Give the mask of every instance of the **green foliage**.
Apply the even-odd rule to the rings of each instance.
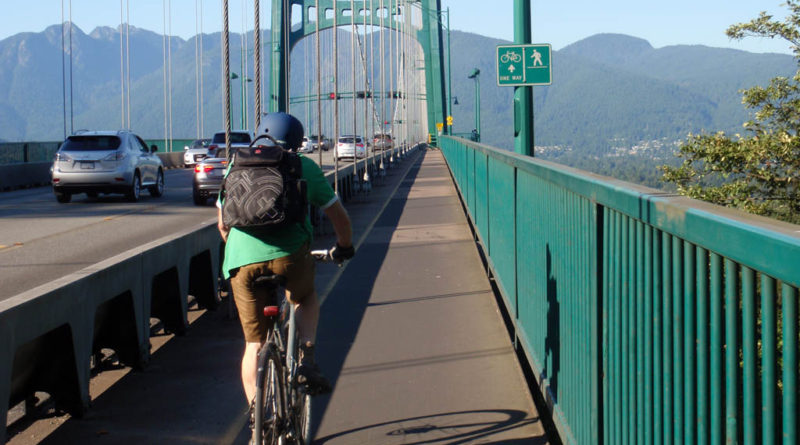
[[[756,86],[743,91],[742,103],[754,112],[753,119],[743,124],[745,135],[723,133],[690,135],[679,150],[678,156],[684,159],[680,166],[661,166],[665,181],[675,184],[679,193],[692,197],[795,223],[800,223],[800,189],[798,185],[800,169],[800,71],[791,78],[775,76],[767,87]],[[800,60],[800,0],[790,0],[785,4],[792,12],[785,22],[777,22],[764,13],[750,22],[731,26],[727,31],[729,38],[740,39],[747,36],[780,37],[790,42],[796,59]]]

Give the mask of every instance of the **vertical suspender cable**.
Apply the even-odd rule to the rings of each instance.
[[[242,0],[242,64],[243,78],[241,79],[242,97],[242,129],[245,130],[249,128],[247,111],[249,107],[249,95],[247,89],[247,82],[249,78],[249,66],[246,60],[247,58],[247,51],[248,41],[246,25],[247,21],[246,14],[245,0]]]
[[[124,63],[123,40],[124,14],[124,7],[123,0],[120,0],[120,25],[119,29],[120,45],[120,70],[121,106],[121,124],[120,128],[125,128],[125,94],[124,71]]]
[[[321,168],[323,163],[322,154],[323,139],[322,124],[321,93],[321,60],[319,27],[322,16],[319,5],[319,0],[315,0],[315,5],[317,17],[316,18],[315,40],[316,60],[316,69],[317,117],[317,137],[319,156],[319,164]]]
[[[284,86],[285,90],[283,95],[285,100],[284,109],[287,113],[289,110],[289,87],[290,81],[289,77],[290,71],[290,43],[291,21],[291,11],[288,0],[284,0],[284,10],[285,12],[283,17],[284,21],[283,25],[286,31],[284,34],[283,49],[281,50],[285,51],[284,74],[286,80]]]
[[[200,51],[199,49],[200,57],[200,120],[200,132],[202,138],[205,133],[204,130],[204,81],[203,58],[204,51],[203,46],[204,35],[203,32],[203,0],[200,0],[200,18],[199,20],[200,24],[199,37]]]
[[[369,57],[365,59],[369,61],[368,67],[369,71],[370,87],[370,96],[369,101],[371,110],[374,116],[375,111],[374,106],[374,95],[375,91],[374,84],[374,29],[374,15],[375,11],[374,6],[374,0],[369,0],[370,4],[370,28]],[[370,130],[368,134],[375,135],[374,118],[370,120]],[[375,148],[373,145],[373,152],[372,161],[373,171],[375,171]]]
[[[384,0],[380,0],[380,36],[379,40],[380,80],[380,100],[379,104],[380,110],[380,129],[381,134],[385,134],[385,98],[386,94],[385,87],[385,57],[384,50],[385,46],[384,39],[384,34],[385,30],[384,25],[384,18],[386,11],[384,7]],[[384,174],[386,169],[385,160],[385,150],[381,150],[381,174]]]
[[[72,30],[73,26],[72,17],[72,1],[70,0],[69,5],[69,47],[70,61],[69,65],[70,77],[69,76],[70,82],[70,133],[74,133],[74,107],[73,84],[73,49]]]
[[[169,152],[173,152],[173,136],[172,113],[172,80],[171,57],[171,0],[167,0],[168,34],[167,39],[168,47],[168,66],[169,70],[168,77],[169,109]]]
[[[64,15],[64,0],[61,0],[61,35],[62,69],[62,100],[63,134],[64,132],[63,138],[65,141],[67,135],[66,126],[66,84],[65,61],[65,40],[64,36],[65,32],[64,22],[65,24]]]
[[[359,37],[359,52],[364,70],[364,96],[363,101],[364,121],[363,126],[365,150],[365,167],[364,180],[365,182],[369,181],[368,171],[369,173],[368,161],[370,154],[369,149],[371,137],[368,130],[368,107],[369,99],[368,68],[366,64],[366,49],[367,23],[367,7],[362,8],[363,14],[363,24],[364,42],[363,46]]]
[[[162,25],[163,29],[162,44],[162,58],[163,80],[164,111],[164,150],[167,151],[168,143],[168,132],[167,121],[168,117],[167,104],[167,80],[166,39],[167,30],[166,27],[166,0],[162,0]]]
[[[351,0],[351,49],[352,69],[351,73],[352,77],[352,102],[353,124],[353,139],[354,150],[353,159],[353,174],[357,179],[358,171],[358,166],[357,145],[358,137],[356,104],[357,100],[356,87],[356,68],[355,45],[356,30],[355,25],[355,8],[354,0]]]
[[[196,89],[195,87],[196,99],[196,138],[200,139],[200,115],[199,111],[200,105],[199,90],[200,86],[199,73],[199,45],[198,14],[199,16],[198,0],[195,0],[195,65]]]
[[[338,17],[339,9],[336,1],[334,1],[333,22],[333,50],[334,70],[333,74],[334,82],[334,163],[335,191],[338,196],[339,188],[339,181],[338,177],[339,169],[339,154],[338,150],[339,138],[339,104],[338,81]]]
[[[396,140],[396,135],[394,131],[394,109],[395,85],[394,43],[395,31],[394,32],[395,19],[394,0],[390,0],[389,13],[389,29],[393,31],[389,33],[388,51],[389,65],[389,117],[389,131],[392,137]],[[394,149],[389,156],[389,163],[392,167],[395,161],[394,156]]]
[[[259,0],[254,1],[255,28],[254,33],[254,55],[255,77],[255,94],[254,99],[255,121],[255,131],[257,131],[260,126],[261,114],[261,46],[260,37],[261,33],[260,28],[260,4]]]
[[[131,99],[131,90],[130,67],[130,0],[126,0],[126,76],[127,74],[126,106],[127,111],[126,114],[127,129],[131,129],[131,113],[130,109]]]
[[[230,136],[231,128],[230,111],[231,107],[230,100],[230,71],[229,48],[229,31],[228,0],[223,0],[223,32],[222,36],[223,42],[222,48],[223,54],[223,71],[224,97],[223,101],[224,107],[225,135],[225,140],[226,146],[225,157],[228,158],[230,153]]]

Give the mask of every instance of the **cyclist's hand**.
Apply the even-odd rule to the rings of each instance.
[[[330,249],[329,253],[334,262],[341,263],[353,257],[355,253],[355,250],[353,246],[344,247],[336,243],[336,245]]]

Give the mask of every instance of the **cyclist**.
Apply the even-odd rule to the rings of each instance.
[[[225,226],[222,221],[222,201],[221,197],[218,201],[218,228],[226,244],[223,266],[223,275],[230,280],[246,343],[241,365],[241,376],[245,394],[252,408],[256,390],[257,354],[267,335],[268,325],[262,309],[268,304],[266,292],[254,286],[254,279],[262,275],[275,274],[286,276],[286,297],[295,306],[300,348],[300,365],[298,369],[298,381],[308,387],[312,394],[331,392],[331,386],[314,361],[314,342],[320,309],[314,284],[315,262],[309,251],[312,234],[310,219],[281,229],[273,233],[258,235]],[[353,256],[352,228],[349,216],[317,164],[309,158],[299,155],[302,163],[302,177],[306,181],[308,202],[320,208],[331,221],[337,237],[336,245],[330,250],[333,259],[340,262]],[[279,112],[265,115],[257,135],[269,135],[287,150],[296,151],[302,144],[304,130],[299,120],[290,114]]]

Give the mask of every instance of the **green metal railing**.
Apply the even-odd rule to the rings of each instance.
[[[798,287],[800,283],[800,227],[746,214],[481,145],[463,139],[443,136],[439,142],[484,249],[520,343],[528,358],[565,442],[582,444],[761,443],[798,444]]]

